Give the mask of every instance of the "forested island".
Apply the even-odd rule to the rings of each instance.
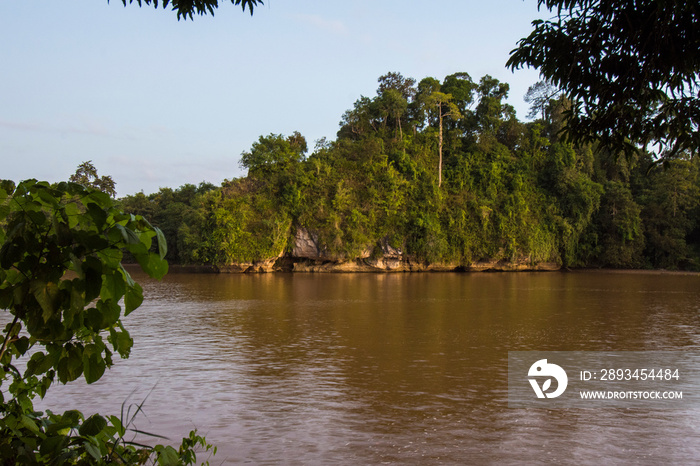
[[[169,247],[166,259],[172,264],[209,266],[212,270],[245,272],[282,270],[321,271],[516,270],[551,269],[581,267],[700,269],[700,183],[698,159],[682,151],[657,163],[653,152],[614,153],[594,143],[573,145],[560,136],[570,102],[544,81],[532,87],[525,98],[531,105],[530,122],[517,120],[514,108],[504,102],[510,86],[487,75],[476,82],[466,73],[456,73],[439,80],[430,76],[418,82],[393,71],[379,78],[376,97],[361,97],[342,116],[336,141],[319,140],[311,151],[302,134],[261,136],[241,158],[241,166],[249,170],[245,177],[225,181],[219,188],[209,183],[161,189],[156,193],[131,195],[120,200],[123,210],[144,216],[165,233]]]

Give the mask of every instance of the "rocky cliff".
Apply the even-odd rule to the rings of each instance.
[[[334,256],[320,243],[318,235],[304,228],[298,228],[295,234],[293,245],[287,255],[282,251],[278,256],[258,261],[230,264],[214,268],[221,273],[253,273],[280,272],[381,272],[476,271],[522,271],[559,270],[560,266],[555,263],[533,263],[527,258],[522,258],[516,261],[478,261],[470,264],[466,264],[418,261],[391,245],[385,240],[380,241],[378,245],[379,251],[368,248],[357,256],[351,258]]]

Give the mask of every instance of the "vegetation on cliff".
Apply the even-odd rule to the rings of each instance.
[[[592,144],[575,146],[559,138],[569,101],[544,84],[534,85],[527,97],[537,120],[521,123],[510,105],[503,103],[510,87],[487,75],[475,83],[467,73],[457,73],[440,80],[429,77],[418,82],[395,72],[380,77],[376,97],[362,97],[343,115],[336,141],[319,140],[311,152],[302,134],[261,136],[241,158],[241,165],[249,171],[246,177],[225,181],[220,188],[206,183],[163,189],[148,196],[141,193],[121,199],[123,209],[146,216],[163,230],[171,246],[168,259],[176,263],[224,265],[271,260],[292,252],[300,228],[313,234],[323,260],[348,260],[385,255],[388,247],[413,261],[441,262],[464,266],[480,261],[553,262],[565,266],[696,268],[700,265],[700,183],[698,161],[683,151],[667,159],[664,167],[655,165],[652,153],[619,155]]]

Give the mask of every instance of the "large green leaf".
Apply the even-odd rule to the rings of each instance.
[[[80,427],[78,431],[81,436],[95,436],[101,432],[107,425],[107,421],[102,416],[98,414],[94,414],[84,421]]]
[[[182,463],[177,452],[174,448],[170,446],[165,446],[159,445],[155,448],[158,454],[158,464],[162,466],[176,466]]]
[[[123,276],[118,270],[106,273],[103,275],[102,286],[100,293],[101,299],[104,300],[112,299],[115,301],[119,301],[125,292],[125,285]]]
[[[164,259],[167,253],[167,244],[166,239],[163,233],[158,227],[154,227],[154,229],[156,233],[158,246],[160,257],[162,259]]]
[[[117,231],[119,231],[123,240],[127,244],[136,244],[140,242],[139,235],[131,229],[124,226],[118,223],[115,227]]]
[[[87,351],[83,356],[84,373],[86,381],[89,384],[93,383],[100,379],[104,373],[106,369],[106,364],[103,358],[98,354],[91,354],[87,355]]]
[[[133,286],[127,286],[125,295],[124,300],[125,306],[125,310],[124,315],[126,316],[141,305],[143,301],[143,291],[141,287],[138,283],[133,283]]]
[[[31,290],[34,296],[41,307],[43,312],[42,316],[45,323],[53,316],[56,311],[56,299],[59,293],[59,290],[57,284],[52,282],[44,283],[45,282],[36,281],[31,284]]]
[[[161,258],[159,254],[153,253],[149,253],[146,255],[139,256],[137,259],[142,269],[150,276],[157,279],[163,278],[168,273],[168,265],[167,261]]]

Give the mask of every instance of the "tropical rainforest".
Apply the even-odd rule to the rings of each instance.
[[[392,71],[379,78],[375,97],[361,97],[343,114],[336,140],[317,140],[312,151],[301,133],[263,135],[240,158],[248,176],[224,181],[219,188],[209,183],[161,189],[157,193],[132,195],[121,199],[121,208],[147,218],[164,232],[169,244],[167,260],[176,264],[208,264],[216,267],[282,258],[291,254],[300,228],[315,239],[323,259],[351,261],[398,251],[405,261],[452,264],[466,269],[478,261],[550,263],[565,267],[700,269],[700,175],[698,158],[682,151],[660,160],[654,152],[615,153],[595,143],[573,145],[560,136],[571,103],[550,84],[543,81],[531,87],[524,99],[532,106],[527,122],[518,120],[513,107],[505,103],[510,86],[487,75],[475,82],[468,73],[455,73],[440,80],[429,76],[419,81]]]

